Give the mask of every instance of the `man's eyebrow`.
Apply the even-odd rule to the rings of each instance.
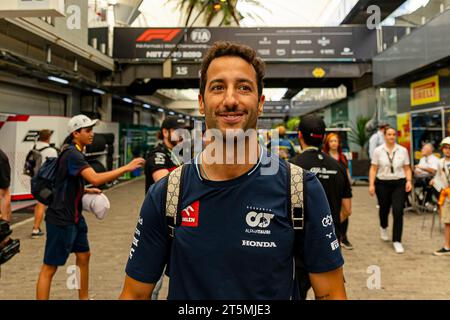
[[[253,84],[256,82],[248,78],[239,78],[235,81],[238,83],[246,82],[247,83]],[[216,83],[224,83],[225,81],[225,80],[221,78],[217,78],[210,81],[209,85]]]

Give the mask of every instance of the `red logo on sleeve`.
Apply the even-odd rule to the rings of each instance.
[[[199,201],[197,200],[186,208],[182,210],[182,221],[181,226],[194,227],[198,227],[199,217]]]

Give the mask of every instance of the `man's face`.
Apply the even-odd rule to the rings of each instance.
[[[75,131],[73,134],[74,134],[74,138],[80,143],[84,145],[88,145],[92,144],[94,136],[93,127],[88,127],[90,128],[82,128],[80,131],[80,132]]]
[[[446,144],[445,143],[442,147],[442,150],[445,157],[449,158],[450,156],[450,145]]]
[[[173,147],[177,145],[178,143],[182,142],[182,138],[180,137],[177,141],[175,138],[174,131],[178,129],[176,129],[170,128],[172,129],[164,129],[166,128],[162,129],[164,138],[166,138],[170,145],[169,147]]]
[[[422,148],[421,153],[422,151],[423,156],[428,156],[432,154],[432,150],[429,145],[424,145]]]
[[[257,118],[262,111],[265,97],[262,95],[258,100],[258,89],[257,85],[256,72],[253,66],[241,58],[232,56],[224,56],[213,60],[209,66],[206,74],[207,78],[204,96],[199,95],[199,101],[200,113],[205,115],[206,125],[207,129],[219,129],[225,136],[226,130],[232,130],[241,129],[245,131],[248,129],[256,129]]]

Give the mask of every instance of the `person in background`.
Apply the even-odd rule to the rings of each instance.
[[[9,190],[11,179],[11,169],[7,155],[0,149],[0,219],[10,222],[11,220],[11,195]]]
[[[88,163],[83,152],[86,146],[93,143],[94,135],[93,128],[99,120],[92,120],[84,115],[77,115],[70,119],[67,127],[70,139],[66,139],[67,144],[63,147],[58,160],[58,168],[55,178],[53,199],[47,209],[45,218],[46,224],[46,240],[44,257],[36,288],[36,300],[49,300],[50,291],[53,278],[59,266],[64,266],[71,253],[75,253],[76,259],[76,265],[79,271],[79,300],[89,300],[89,274],[90,248],[88,238],[88,227],[82,213],[82,197],[84,193],[99,194],[102,190],[95,188],[85,188],[85,182],[98,186],[116,179],[126,173],[144,165],[144,159],[138,157],[120,168],[107,172],[97,173]]]
[[[302,149],[302,153],[293,158],[291,162],[305,169],[315,173],[325,192],[327,201],[329,205],[332,219],[335,226],[335,232],[338,240],[342,238],[342,232],[341,221],[345,221],[351,213],[351,204],[352,192],[350,182],[345,167],[330,156],[320,150],[321,145],[324,139],[326,126],[322,118],[314,114],[310,114],[301,117],[300,123],[298,127],[298,137]],[[306,299],[307,293],[311,286],[310,280],[306,275],[308,273],[300,268],[299,277],[300,299]]]
[[[158,134],[162,141],[157,144],[149,154],[146,160],[144,169],[145,175],[145,192],[146,194],[151,185],[167,175],[170,172],[182,164],[182,161],[171,150],[180,142],[172,139],[172,134],[176,129],[186,128],[186,122],[184,119],[174,116],[168,116],[163,122],[161,126],[161,130]]]
[[[430,182],[435,175],[439,169],[439,159],[433,154],[434,148],[431,143],[427,143],[423,145],[421,152],[422,156],[419,162],[415,167],[414,172],[414,187],[421,187],[425,195],[425,199],[424,203],[430,202],[432,198],[433,193],[437,199],[440,195],[430,186]]]
[[[296,155],[295,147],[293,143],[288,139],[286,137],[286,128],[283,126],[278,126],[277,128],[279,137],[278,146],[277,150],[273,151],[281,158],[285,160],[288,160],[292,158]],[[267,144],[267,148],[270,152],[272,144],[273,138],[272,136],[272,141]]]
[[[348,167],[348,161],[342,150],[341,142],[338,134],[334,133],[329,133],[326,137],[323,146],[323,152],[329,155],[345,167],[348,178],[351,184],[351,178],[350,173]],[[352,245],[348,239],[347,234],[349,222],[349,216],[341,212],[341,237],[340,239],[342,247],[349,250],[353,249]]]
[[[378,127],[378,131],[376,132],[370,137],[369,142],[369,158],[372,159],[373,157],[374,150],[379,146],[384,144],[384,135],[385,131],[388,126],[388,125],[384,123],[380,123]]]
[[[410,160],[408,150],[396,143],[396,130],[389,126],[385,131],[385,143],[374,150],[371,166],[369,173],[369,190],[371,197],[376,194],[379,202],[380,234],[382,241],[389,241],[387,232],[389,212],[392,206],[394,219],[393,232],[393,246],[396,253],[404,253],[404,248],[402,244],[403,218],[403,212],[405,201],[406,193],[411,191],[412,187],[412,171],[410,167]]]
[[[150,186],[166,176],[172,171],[182,164],[182,161],[171,150],[180,142],[172,139],[172,133],[176,130],[182,128],[186,128],[186,123],[184,119],[173,116],[168,116],[163,122],[159,134],[163,142],[158,143],[155,147],[149,154],[146,160],[144,169],[145,175],[145,192],[146,194]],[[164,272],[163,274],[156,284],[152,294],[152,300],[158,300],[160,289],[161,291],[164,276]]]
[[[433,255],[438,256],[450,256],[450,188],[449,190],[450,182],[450,137],[445,137],[442,141],[440,145],[444,157],[440,161],[439,168],[437,173],[435,177],[430,183],[434,186],[436,178],[442,181],[442,188],[440,192],[439,203],[439,213],[441,221],[445,225],[444,230],[444,244],[442,248],[434,252]]]
[[[53,131],[46,129],[44,129],[39,132],[38,140],[35,145],[35,149],[36,149],[41,153],[42,161],[42,166],[47,159],[53,157],[57,157],[58,153],[56,149],[50,145],[50,141]],[[40,237],[44,235],[40,227],[43,219],[46,206],[38,201],[35,206],[34,211],[34,222],[33,229],[31,234],[31,238],[35,239]]]

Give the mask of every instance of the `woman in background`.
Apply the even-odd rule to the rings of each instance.
[[[345,155],[343,154],[341,142],[338,134],[334,133],[329,133],[326,137],[323,146],[323,152],[328,154],[345,167],[350,183],[351,181],[350,173],[348,167],[348,161]],[[342,247],[349,250],[353,250],[353,247],[349,240],[348,241],[347,233],[349,222],[349,218],[345,218],[341,213],[341,232],[342,236],[340,240]]]

